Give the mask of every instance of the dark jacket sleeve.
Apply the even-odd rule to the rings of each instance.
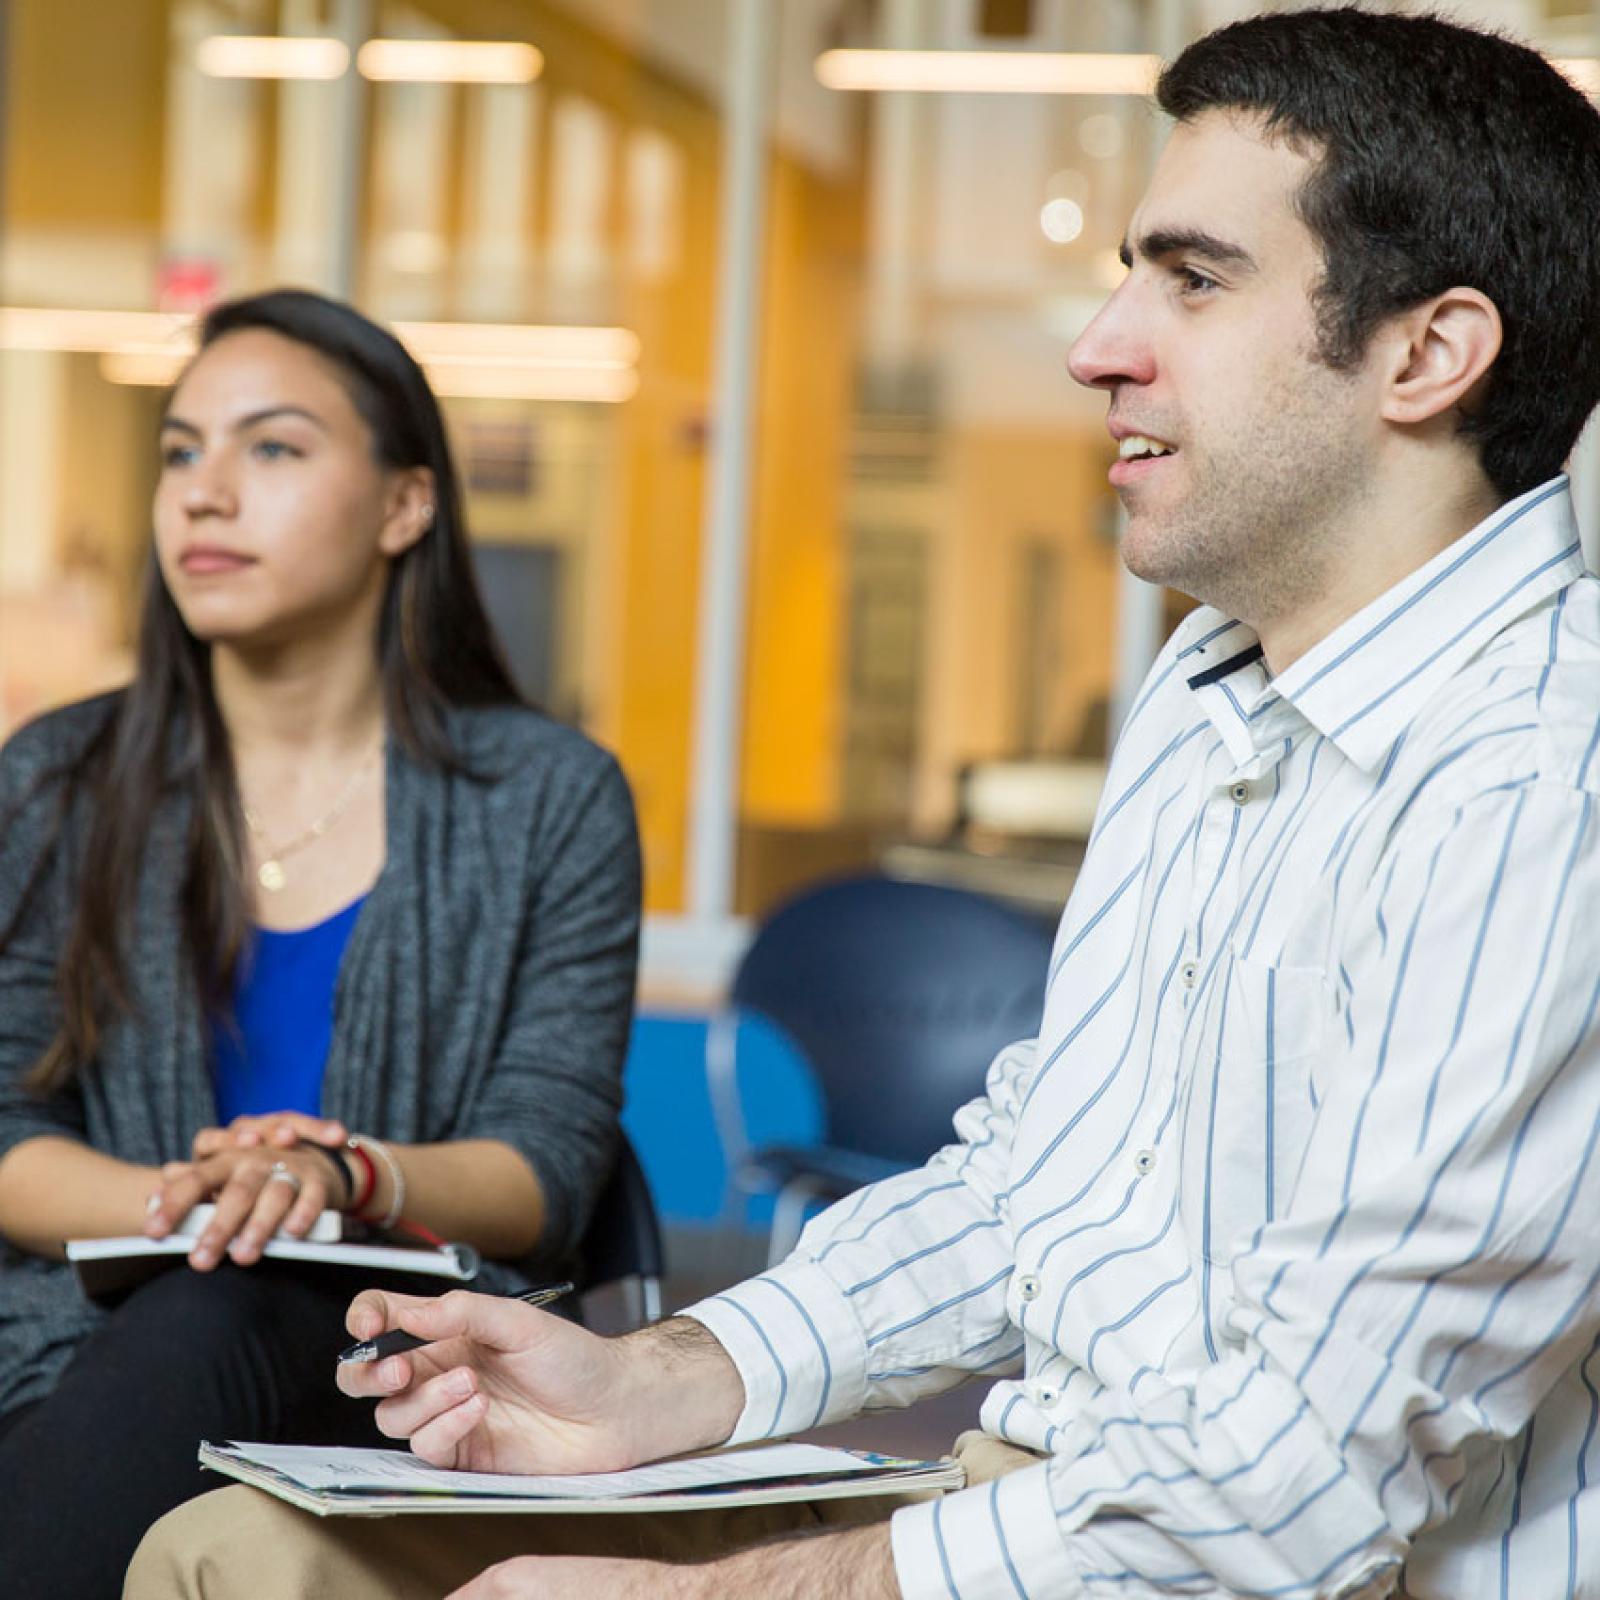
[[[575,1251],[614,1156],[622,1097],[621,1074],[630,1031],[637,962],[641,888],[640,851],[630,790],[613,757],[598,752],[563,798],[558,819],[534,851],[541,867],[520,935],[511,990],[492,1073],[476,1109],[477,1135],[504,1139],[523,1154],[539,1178],[546,1204],[544,1231],[536,1254],[550,1260]]]
[[[37,722],[20,731],[0,751],[0,1081],[0,1158],[23,1140],[48,1134],[82,1137],[82,1110],[76,1094],[61,1094],[43,1099],[23,1089],[21,1078],[39,1061],[59,1030],[60,1014],[55,973],[65,933],[65,874],[59,850],[52,848],[60,785],[49,780],[55,741],[47,724]]]

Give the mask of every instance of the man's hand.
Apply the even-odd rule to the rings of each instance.
[[[345,1322],[353,1338],[366,1341],[395,1326],[433,1341],[422,1349],[377,1363],[340,1365],[338,1387],[352,1396],[384,1396],[375,1412],[378,1426],[388,1437],[409,1439],[413,1452],[431,1464],[445,1468],[520,1473],[572,1473],[615,1470],[725,1441],[743,1405],[743,1386],[731,1361],[713,1337],[698,1324],[677,1319],[620,1339],[603,1339],[566,1320],[510,1299],[455,1291],[433,1300],[368,1290],[353,1302]]]
[[[610,1558],[574,1557],[522,1557],[494,1566],[451,1595],[447,1600],[900,1600],[886,1523],[759,1546],[723,1559],[691,1566]]]
[[[327,1161],[309,1150],[256,1148],[225,1148],[198,1161],[169,1163],[161,1170],[161,1186],[152,1195],[144,1230],[149,1237],[164,1238],[200,1201],[213,1200],[215,1215],[188,1254],[189,1265],[200,1271],[212,1270],[226,1254],[238,1265],[250,1265],[260,1259],[263,1246],[279,1229],[297,1237],[307,1232],[329,1201],[331,1172]]]

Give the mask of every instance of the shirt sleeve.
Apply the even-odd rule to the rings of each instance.
[[[49,856],[60,789],[55,785],[37,785],[37,762],[29,757],[39,735],[31,728],[14,737],[0,752],[0,1159],[22,1141],[43,1135],[82,1137],[81,1107],[73,1092],[41,1097],[23,1089],[22,1078],[39,1061],[57,1035],[61,1018],[55,974],[64,935],[65,889],[59,863]]]
[[[1016,1115],[1033,1074],[1034,1040],[1002,1050],[989,1069],[985,1095],[963,1107],[954,1120],[959,1142],[944,1148],[923,1167],[875,1184],[839,1202],[809,1223],[792,1255],[775,1269],[687,1309],[725,1345],[745,1382],[746,1403],[731,1442],[789,1434],[872,1409],[903,1406],[983,1372],[1001,1377],[1020,1364],[1023,1337],[1007,1317],[1005,1295],[1012,1268],[1011,1236],[1002,1196]]]
[[[498,1138],[513,1145],[538,1175],[545,1202],[545,1229],[536,1251],[541,1258],[558,1258],[577,1248],[598,1192],[597,1176],[609,1171],[616,1147],[622,1068],[628,1040],[637,967],[641,882],[637,828],[628,784],[613,758],[605,756],[562,799],[563,826],[545,843],[542,870],[520,935],[507,1015],[502,1026],[492,1075],[473,1112],[472,1125],[456,1135]]]
[[[1228,1352],[1184,1386],[1149,1373],[1131,1390],[1107,1390],[1073,1419],[1054,1458],[1002,1482],[897,1512],[892,1526],[897,1568],[906,1600],[1162,1593],[1375,1597],[1392,1594],[1413,1535],[1444,1518],[1475,1454],[1517,1439],[1554,1383],[1593,1347],[1600,1319],[1592,1220],[1600,1208],[1599,962],[1591,930],[1600,881],[1600,821],[1594,796],[1532,783],[1478,799],[1409,829],[1366,889],[1339,964],[1348,1003],[1338,1044],[1315,1074],[1321,1101],[1291,1205],[1232,1262]]]

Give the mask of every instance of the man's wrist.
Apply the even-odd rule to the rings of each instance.
[[[641,1460],[651,1460],[723,1444],[731,1435],[744,1406],[744,1384],[731,1357],[708,1328],[690,1318],[675,1317],[615,1340],[615,1350],[621,1361],[627,1411],[645,1431],[639,1440]]]

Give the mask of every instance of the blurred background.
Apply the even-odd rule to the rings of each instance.
[[[3,0],[0,226],[0,735],[32,714],[125,677],[156,462],[155,426],[194,312],[215,299],[286,282],[337,293],[397,327],[444,396],[493,615],[527,694],[617,751],[636,791],[645,846],[648,920],[628,1119],[682,1264],[730,1271],[725,1162],[702,1078],[707,1023],[759,919],[808,883],[860,869],[976,889],[1053,922],[1086,838],[1118,710],[1186,603],[1121,573],[1102,400],[1067,379],[1064,350],[1120,276],[1116,248],[1163,131],[1144,97],[1159,58],[1255,5],[1199,0]],[[1450,8],[1532,39],[1595,92],[1600,0],[1498,0]],[[757,1133],[814,1138],[823,1115],[812,1075],[774,1036],[739,1077]],[[1575,463],[1587,539],[1598,524],[1592,437]]]

